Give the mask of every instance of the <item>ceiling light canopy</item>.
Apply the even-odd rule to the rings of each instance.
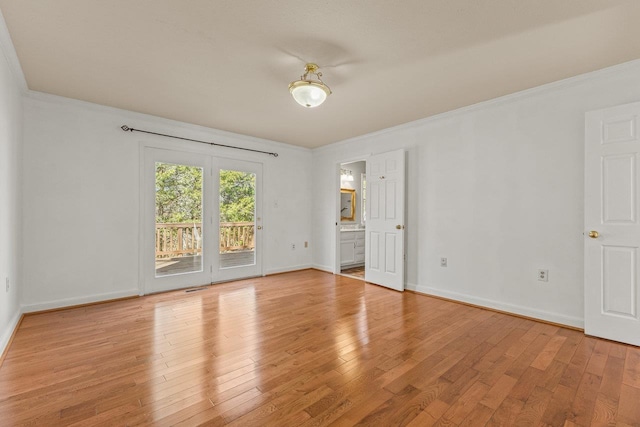
[[[298,80],[290,83],[289,88],[290,92],[297,103],[308,108],[312,108],[321,105],[332,92],[328,86],[321,79],[322,73],[318,71],[319,67],[313,63],[308,63],[305,67],[305,74]],[[310,78],[309,75],[315,75],[316,79]]]

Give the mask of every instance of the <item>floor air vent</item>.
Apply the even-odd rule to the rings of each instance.
[[[202,287],[198,288],[194,288],[185,290],[185,293],[187,293],[199,291],[207,289],[206,287]]]

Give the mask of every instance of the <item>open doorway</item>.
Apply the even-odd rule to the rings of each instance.
[[[340,186],[339,225],[339,237],[338,254],[340,274],[347,275],[364,281],[365,273],[365,250],[366,236],[365,232],[366,222],[366,161],[363,160],[340,164],[339,177]]]

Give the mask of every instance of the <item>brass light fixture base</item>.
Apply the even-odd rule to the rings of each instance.
[[[305,75],[309,73],[316,74],[319,68],[319,67],[317,64],[313,63],[307,63],[305,67]]]
[[[299,80],[290,83],[289,90],[296,102],[306,108],[312,108],[322,104],[331,93],[330,89],[321,79],[322,74],[319,70],[319,66],[314,63],[307,63],[305,66],[305,73],[301,76]]]

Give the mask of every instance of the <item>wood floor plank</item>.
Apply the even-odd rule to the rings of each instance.
[[[640,389],[626,384],[622,385],[620,400],[618,407],[618,415],[616,419],[623,423],[635,426],[640,425]]]
[[[569,420],[579,425],[588,425],[591,421],[592,418],[598,391],[601,383],[601,377],[587,372],[586,371],[576,393],[576,397],[573,402],[572,409],[572,416]]]
[[[629,347],[626,354],[625,364],[624,371],[624,378],[623,380],[624,384],[628,385],[633,387],[640,388],[640,348]]]
[[[487,393],[490,387],[480,382],[474,382],[463,394],[451,404],[449,408],[438,421],[438,424],[445,425],[459,425],[471,412]]]
[[[524,427],[525,426],[537,426],[544,413],[553,393],[548,389],[541,387],[535,387],[528,397],[522,409],[515,420],[515,425]]]
[[[571,405],[575,397],[576,390],[560,384],[558,384],[544,413],[541,419],[541,425],[548,426],[561,426],[573,416],[571,409]]]
[[[533,361],[530,366],[542,370],[546,370],[551,363],[554,359],[556,355],[566,340],[566,338],[561,336],[556,336],[551,339],[538,355]]]
[[[438,399],[437,399],[432,402],[419,414],[407,425],[414,427],[431,426],[435,425],[445,412],[449,409],[450,405]]]
[[[586,367],[586,371],[593,374],[597,376],[602,376],[604,371],[605,365],[607,361],[610,349],[612,347],[610,343],[603,341],[598,341],[594,347],[594,350],[590,359]]]
[[[484,426],[491,418],[494,412],[494,409],[489,408],[481,404],[477,404],[465,418],[461,421],[460,426],[469,427]]]
[[[391,423],[396,423],[399,425],[407,425],[412,424],[414,419],[422,414],[432,410],[431,405],[436,401],[438,397],[449,384],[449,383],[443,380],[436,380],[433,384],[421,388],[421,392],[416,395],[411,399],[406,399],[398,405],[398,407],[393,414],[393,419],[387,421]],[[434,424],[437,419],[433,419]]]
[[[616,425],[616,421],[619,403],[617,399],[614,399],[602,393],[598,393],[595,404],[591,422],[591,426],[605,426]]]
[[[308,270],[211,286],[192,293],[179,291],[25,316],[0,368],[0,424],[9,426],[178,425],[263,425],[267,426],[428,425],[506,426],[515,425],[603,425],[640,426],[640,348],[586,336],[577,331],[413,293],[400,293],[350,278]]]
[[[384,425],[399,424],[403,421],[397,412],[402,406],[403,402],[410,401],[420,394],[420,390],[410,385],[406,387],[398,393],[391,396],[388,400],[374,408],[363,418],[355,425],[358,426]]]
[[[495,410],[510,393],[512,389],[515,385],[517,383],[517,379],[514,378],[507,375],[503,375],[494,385],[487,393],[480,402],[482,404],[485,406]]]
[[[494,412],[491,418],[486,424],[486,426],[516,426],[515,422],[525,403],[520,400],[509,397],[507,397]]]

